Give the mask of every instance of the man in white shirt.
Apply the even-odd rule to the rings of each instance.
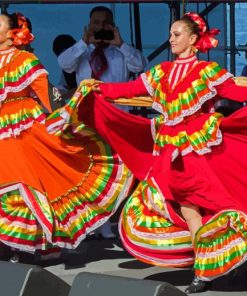
[[[97,6],[90,11],[90,22],[88,26],[84,31],[83,37],[71,47],[64,51],[58,58],[58,63],[63,70],[69,73],[75,71],[77,83],[78,85],[82,80],[94,77],[105,82],[120,82],[129,81],[129,72],[137,73],[142,72],[147,64],[147,60],[140,51],[131,46],[126,44],[122,39],[118,29],[114,24],[112,11],[109,8],[101,6]],[[94,75],[92,58],[97,48],[102,52],[104,56],[103,59],[105,64],[102,68],[99,64],[101,70],[98,76]],[[101,58],[95,59],[99,62],[102,57],[101,53]]]
[[[128,81],[130,72],[137,73],[142,72],[147,64],[147,60],[140,51],[131,46],[126,44],[122,39],[118,29],[114,24],[112,11],[108,8],[103,6],[97,6],[91,10],[89,26],[84,29],[84,33],[82,38],[72,46],[61,53],[58,57],[58,63],[63,70],[68,73],[76,72],[76,78],[78,86],[83,79],[93,78],[106,82],[123,82]],[[96,235],[100,235],[104,238],[113,238],[115,236],[111,230],[111,226],[109,222],[106,222],[96,233]],[[121,106],[120,108],[126,111],[129,110],[127,106]]]

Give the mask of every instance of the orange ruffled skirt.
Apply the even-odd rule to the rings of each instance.
[[[133,182],[133,176],[122,162],[118,155],[92,130],[84,125],[76,136],[71,135],[65,139],[61,136],[48,133],[45,124],[45,115],[39,105],[32,98],[14,99],[2,104],[0,112],[0,161],[1,165],[0,178],[0,241],[9,246],[25,251],[34,252],[38,250],[50,250],[55,247],[74,248],[85,238],[87,234],[101,225],[113,214],[117,207],[128,194]]]

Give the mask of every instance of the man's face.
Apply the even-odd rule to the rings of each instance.
[[[92,15],[90,19],[90,23],[89,25],[91,30],[97,32],[103,29],[107,30],[109,28],[109,24],[111,26],[113,26],[113,21],[111,16],[109,13],[102,11],[95,11]]]

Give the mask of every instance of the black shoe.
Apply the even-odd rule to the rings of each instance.
[[[14,263],[19,263],[20,259],[20,254],[18,253],[14,253],[13,255],[9,260],[9,262]]]
[[[185,293],[189,294],[196,293],[204,292],[204,291],[208,290],[211,284],[211,282],[207,282],[200,279],[196,276],[195,276],[190,286],[185,289]]]

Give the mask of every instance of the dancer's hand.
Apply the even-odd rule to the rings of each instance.
[[[92,86],[92,91],[99,93],[101,93],[101,89],[100,89],[99,85],[103,83],[102,81],[95,80]]]

